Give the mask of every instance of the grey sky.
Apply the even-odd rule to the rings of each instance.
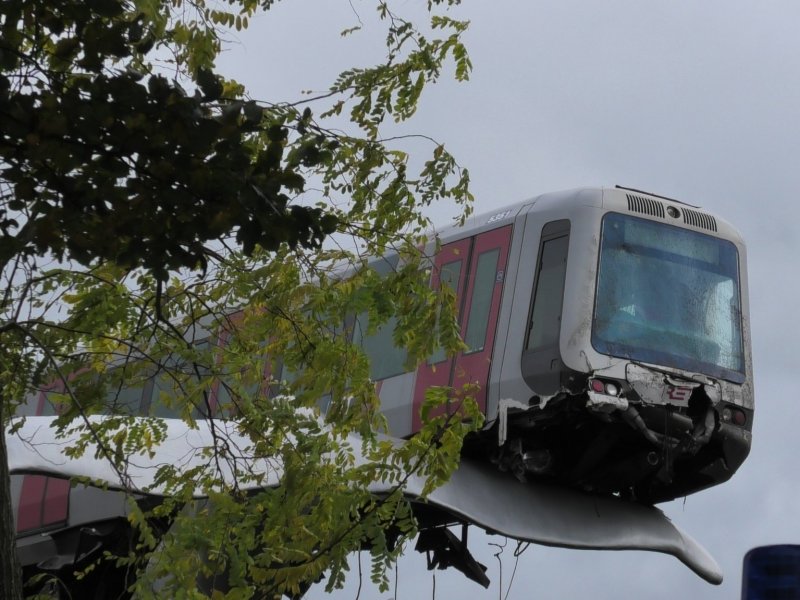
[[[473,20],[467,39],[475,69],[469,84],[442,83],[424,96],[422,109],[407,131],[425,133],[443,142],[471,172],[479,212],[544,192],[580,186],[624,184],[698,204],[734,223],[747,239],[757,408],[751,457],[728,484],[661,506],[675,522],[701,542],[722,565],[727,580],[718,588],[705,583],[672,557],[639,552],[602,553],[530,547],[521,557],[509,599],[735,598],[739,595],[742,557],[753,545],[800,542],[800,478],[796,464],[800,403],[793,388],[800,365],[796,350],[799,240],[796,223],[800,210],[795,195],[800,188],[800,2],[785,0],[754,3],[737,0],[614,0],[592,3],[573,0],[467,0],[453,14]],[[285,0],[257,20],[219,66],[248,85],[258,98],[273,100],[298,99],[300,89],[324,90],[338,71],[349,66],[366,65],[380,57],[382,33],[373,23],[373,3],[363,0],[307,0]],[[437,597],[498,598],[500,574],[489,543],[503,540],[471,536],[474,551],[489,568],[493,584],[488,592],[456,573],[436,573]],[[400,564],[399,598],[431,597],[432,579],[421,557],[411,557]],[[356,9],[366,29],[352,38],[340,39],[337,32],[356,23]],[[503,595],[514,564],[510,542],[504,553]],[[424,0],[395,3],[403,14],[420,15]],[[353,581],[341,598],[356,598],[357,584]],[[376,590],[362,591],[362,598],[377,597]],[[446,221],[446,208],[434,213]]]

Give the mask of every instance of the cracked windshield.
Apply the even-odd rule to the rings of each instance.
[[[598,351],[609,355],[697,372],[734,381],[743,381],[743,365],[738,264],[738,254],[734,244],[708,235],[653,221],[614,213],[604,216],[592,343]]]

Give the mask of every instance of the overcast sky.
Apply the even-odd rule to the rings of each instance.
[[[719,587],[708,585],[671,556],[641,552],[588,552],[531,546],[521,557],[508,599],[739,598],[742,556],[755,545],[800,542],[800,475],[797,467],[800,397],[795,389],[800,363],[797,357],[798,237],[800,170],[800,4],[795,0],[756,2],[733,0],[607,0],[599,3],[568,0],[467,0],[453,14],[473,21],[467,39],[475,70],[468,84],[444,83],[429,91],[410,130],[436,137],[471,171],[478,212],[547,192],[586,185],[627,185],[700,205],[738,226],[747,241],[757,408],[751,455],[730,483],[660,507],[711,552],[725,571],[725,582]],[[324,90],[341,68],[373,63],[381,55],[382,31],[373,24],[373,2],[366,0],[284,0],[256,22],[219,66],[249,86],[259,99],[292,100],[304,89]],[[490,543],[503,539],[470,535],[473,551],[488,567],[493,583],[488,592],[457,573],[436,573],[436,598],[466,595],[475,600],[504,597],[513,566],[513,541],[505,548],[502,577]],[[433,580],[421,557],[411,556],[399,565],[398,599],[432,597]],[[358,12],[366,31],[343,41],[337,32],[356,23]],[[400,13],[419,16],[424,0],[395,3]],[[340,598],[356,598],[356,578]],[[361,598],[394,596],[363,590]]]

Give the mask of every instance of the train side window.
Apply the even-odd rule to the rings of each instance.
[[[474,284],[470,306],[470,311],[464,340],[468,347],[464,354],[482,351],[485,345],[485,340],[489,322],[489,317],[497,271],[497,266],[500,250],[496,248],[482,253],[478,256]]]
[[[207,364],[193,364],[173,355],[163,361],[158,370],[153,376],[152,387],[150,394],[146,394],[147,402],[144,411],[150,416],[161,418],[178,418],[181,412],[182,398],[186,392],[186,385],[198,382],[210,381],[211,367]],[[199,357],[209,358],[201,362],[211,362],[208,353],[211,347],[208,340],[203,340],[196,343],[195,347]],[[204,406],[200,405],[193,408],[192,415],[196,418],[205,418],[208,409]]]
[[[356,326],[354,332],[354,343],[360,344],[370,361],[370,377],[376,381],[404,373],[407,356],[407,352],[404,348],[396,346],[394,340],[394,331],[396,327],[396,318],[392,317],[383,324],[371,335],[364,335],[369,325],[367,314],[362,314],[356,321]]]
[[[440,272],[440,285],[446,285],[452,289],[454,293],[458,294],[463,260],[457,260],[442,265]],[[431,356],[428,361],[428,365],[433,365],[443,361],[447,358],[444,348],[440,346]]]
[[[40,399],[40,392],[37,391],[27,395],[25,401],[16,407],[15,412],[15,416],[35,416],[39,407]]]
[[[167,359],[166,363],[163,367],[153,378],[153,383],[148,405],[145,410],[149,416],[160,418],[175,418],[179,417],[179,412],[176,408],[168,405],[172,402],[165,397],[173,398],[182,396],[181,384],[178,372],[179,370],[179,363],[173,359]]]
[[[62,381],[44,390],[41,393],[42,398],[40,416],[55,416],[62,413],[66,407],[65,403],[66,399],[64,393],[64,383]]]
[[[543,227],[535,281],[533,305],[529,322],[529,330],[526,347],[529,351],[558,345],[561,321],[569,239],[569,221],[564,220],[548,223]]]
[[[106,394],[106,401],[102,412],[110,414],[119,414],[137,416],[140,412],[140,407],[143,394],[146,383],[130,385],[131,381],[127,381],[124,379],[117,385],[111,385]]]
[[[362,313],[353,320],[353,343],[361,346],[370,361],[370,377],[375,381],[384,379],[404,373],[406,369],[407,352],[405,348],[396,346],[394,340],[394,333],[397,323],[396,317],[392,317],[380,326],[371,334],[367,335],[369,324],[369,318],[367,313]],[[399,261],[399,255],[391,255],[377,259],[368,266],[382,276],[386,275],[397,268]]]
[[[213,370],[212,366],[215,360],[215,348],[208,337],[194,343],[194,348],[196,352],[196,363],[187,363],[184,367],[193,378],[203,384],[205,388],[204,394],[198,398],[192,411],[193,418],[210,418],[210,414],[212,398],[212,378]]]

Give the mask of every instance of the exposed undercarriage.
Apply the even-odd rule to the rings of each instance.
[[[612,396],[588,389],[576,394],[563,392],[543,402],[534,396],[533,406],[526,408],[515,402],[501,407],[501,419],[484,438],[472,440],[466,451],[469,455],[487,454],[501,470],[510,472],[522,481],[547,480],[603,495],[614,495],[648,504],[671,500],[726,481],[744,460],[749,450],[749,431],[720,417],[724,403],[713,404],[701,385],[692,390],[686,406],[655,405],[644,402],[630,388]]]

